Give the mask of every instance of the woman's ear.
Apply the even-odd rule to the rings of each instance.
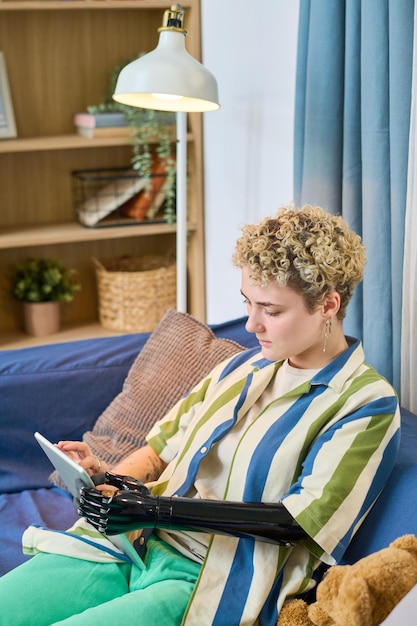
[[[334,317],[336,316],[340,308],[341,299],[340,298],[340,294],[336,291],[330,291],[325,297],[323,301],[322,306],[323,316],[327,318]]]

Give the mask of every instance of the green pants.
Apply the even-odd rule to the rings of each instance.
[[[95,563],[53,554],[39,554],[27,562],[0,578],[0,626],[49,626],[57,623],[67,626],[112,626],[122,624],[176,626],[180,624],[200,571],[200,565],[183,556],[164,542],[153,536],[148,540],[148,549],[145,559],[146,569],[142,570],[131,564]]]

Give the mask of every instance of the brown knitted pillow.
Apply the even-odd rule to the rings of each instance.
[[[164,416],[178,400],[223,360],[245,349],[242,346],[231,340],[216,337],[210,328],[186,313],[169,310],[151,335],[131,367],[121,391],[99,417],[92,431],[87,431],[82,438],[88,443],[94,454],[105,460],[112,466],[128,454],[145,443],[145,437],[154,422]],[[50,478],[56,485],[66,488],[55,471]]]

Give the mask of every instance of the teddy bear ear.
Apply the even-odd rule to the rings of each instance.
[[[342,566],[334,565],[326,573],[324,577],[318,585],[316,595],[316,602],[312,603],[308,608],[308,614],[310,619],[315,626],[333,626],[338,623],[334,619],[333,611],[338,601],[338,592],[345,573],[348,566]]]
[[[347,570],[350,566],[335,565],[328,569],[318,586],[316,594],[317,600],[325,600],[327,601],[332,600],[337,596],[339,588]]]
[[[371,594],[366,580],[352,572],[351,566],[334,566],[328,570],[327,574],[318,586],[316,602],[310,605],[308,609],[309,617],[315,626],[372,626],[372,611]]]
[[[340,590],[338,601],[338,607],[336,623],[345,626],[362,626],[366,624],[370,626],[375,623],[373,616],[374,606],[372,599],[372,591],[369,587],[366,579],[359,575],[353,573],[343,583]]]
[[[390,548],[394,548],[401,549],[405,550],[411,553],[417,557],[417,536],[410,534],[409,535],[405,535],[396,539],[390,544]]]
[[[325,608],[320,605],[321,604],[317,602],[308,606],[308,616],[314,626],[335,626],[335,622],[331,616],[326,612]]]

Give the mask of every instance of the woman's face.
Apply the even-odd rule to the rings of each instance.
[[[311,369],[321,367],[323,363],[323,352],[324,330],[326,320],[323,307],[319,306],[314,312],[308,311],[304,298],[289,286],[279,286],[275,281],[271,281],[266,287],[254,284],[250,278],[248,267],[243,267],[242,272],[242,282],[241,291],[247,305],[248,319],[246,327],[249,332],[255,333],[261,347],[263,356],[269,360],[276,361],[288,359],[294,367]]]

